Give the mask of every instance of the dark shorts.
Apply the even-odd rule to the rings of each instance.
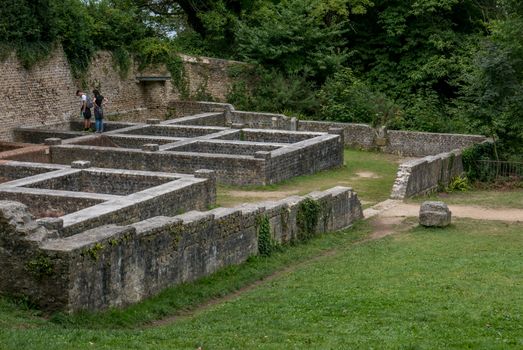
[[[83,118],[86,119],[90,119],[92,115],[91,114],[91,110],[88,108],[86,108],[84,112],[81,114],[83,114]]]

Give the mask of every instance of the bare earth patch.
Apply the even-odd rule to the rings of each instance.
[[[367,171],[356,172],[357,177],[364,178],[377,179],[382,177],[373,172]]]
[[[227,191],[227,196],[238,197],[242,198],[247,197],[261,199],[279,199],[298,194],[299,192],[298,190],[286,191],[240,191],[235,190],[231,191]]]

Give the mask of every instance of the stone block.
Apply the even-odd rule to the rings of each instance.
[[[451,212],[448,207],[444,202],[436,201],[427,201],[422,203],[421,208],[420,206],[419,221],[420,225],[427,227],[444,227],[448,226],[451,222]]]
[[[245,124],[241,123],[232,123],[231,126],[232,129],[242,129],[246,127]]]
[[[62,144],[62,139],[58,138],[48,138],[44,140],[45,145],[50,145],[48,146],[54,145],[58,145]]]
[[[42,218],[37,220],[37,222],[39,225],[44,227],[49,230],[61,230],[63,227],[63,219],[59,218],[47,217],[46,218]]]
[[[290,130],[293,131],[297,131],[298,129],[298,122],[297,118],[293,117],[292,117],[290,121]]]
[[[387,144],[387,138],[377,137],[375,141],[377,146],[386,146]]]
[[[21,203],[14,201],[0,201],[0,236],[10,236],[8,235],[27,236],[36,233],[42,229],[36,223],[32,214],[28,211],[28,207]]]
[[[78,160],[77,161],[73,161],[71,164],[71,168],[78,169],[86,169],[91,167],[91,163],[90,161]]]
[[[332,127],[328,129],[328,133],[334,135],[339,135],[339,142],[342,144],[344,144],[344,130],[345,129],[336,127]]]
[[[278,118],[276,117],[272,117],[271,120],[271,127],[274,129],[278,129]]]
[[[271,159],[271,152],[263,151],[257,151],[256,153],[255,151],[254,158],[260,159],[264,159],[267,160]]]
[[[151,152],[155,152],[159,151],[159,144],[143,144],[142,146],[142,150],[145,151]]]
[[[214,170],[204,169],[199,169],[194,172],[194,176],[197,178],[201,178],[216,179],[216,173]]]
[[[159,124],[161,123],[160,119],[155,118],[151,118],[146,120],[146,124],[152,125]]]

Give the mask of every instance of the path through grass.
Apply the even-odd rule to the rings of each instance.
[[[509,191],[501,191],[489,190],[475,189],[464,192],[456,192],[448,194],[444,193],[434,193],[427,196],[419,196],[406,201],[410,203],[420,203],[426,200],[439,200],[444,201],[449,204],[472,205],[490,208],[508,208],[523,209],[523,189],[516,189]]]
[[[5,303],[1,303],[0,344],[4,349],[198,349],[292,349],[441,349],[445,348],[482,349],[520,349],[523,345],[523,258],[523,224],[511,224],[465,220],[459,220],[449,228],[434,230],[418,228],[380,240],[353,245],[354,237],[344,237],[345,233],[324,236],[306,245],[289,249],[312,249],[331,244],[337,244],[337,253],[325,255],[246,293],[235,299],[214,306],[191,317],[159,327],[139,329],[103,324],[104,315],[100,316],[101,329],[89,329],[90,321],[62,325],[31,317],[29,313]],[[138,315],[147,318],[146,309],[137,308]],[[365,225],[356,230],[365,230]]]

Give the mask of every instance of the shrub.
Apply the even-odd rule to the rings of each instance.
[[[458,177],[454,177],[446,188],[446,192],[450,193],[455,192],[464,192],[469,190],[470,188],[470,184],[467,177],[465,176],[456,176]]]
[[[330,120],[342,122],[347,122],[368,123],[375,126],[382,125],[388,126],[397,124],[397,119],[401,117],[402,111],[398,106],[385,95],[375,91],[363,81],[356,77],[350,67],[341,69],[328,79],[319,92],[318,97],[321,103],[320,119]]]

